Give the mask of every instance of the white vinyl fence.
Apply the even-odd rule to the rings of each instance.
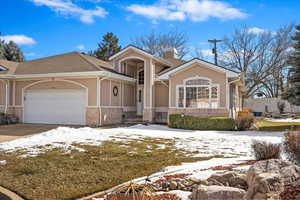
[[[262,98],[260,99],[244,99],[244,107],[248,107],[252,109],[253,112],[267,112],[265,111],[272,112],[279,112],[278,106],[278,102],[281,102],[285,104],[285,107],[284,112],[300,113],[300,106],[295,106],[290,104],[288,101],[280,99],[281,98]]]

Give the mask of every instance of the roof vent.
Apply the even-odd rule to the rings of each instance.
[[[162,56],[166,59],[176,59],[178,58],[178,54],[176,49],[174,48],[167,48],[164,50],[164,55]]]

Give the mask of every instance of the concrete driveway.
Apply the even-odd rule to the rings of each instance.
[[[49,125],[29,124],[15,124],[13,125],[1,125],[0,128],[0,142],[10,141],[16,139],[23,137],[29,136],[35,134],[36,134],[50,130],[58,127],[62,125]]]

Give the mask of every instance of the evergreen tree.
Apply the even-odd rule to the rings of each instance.
[[[0,59],[2,59],[6,60],[4,53],[5,52],[4,49],[4,45],[5,45],[4,41],[0,38]],[[1,36],[1,32],[0,34]]]
[[[300,106],[300,25],[299,25],[297,26],[296,27],[296,34],[292,38],[295,42],[293,46],[294,48],[294,52],[289,56],[288,60],[288,64],[291,66],[289,80],[289,87],[287,91],[282,95],[282,98],[289,101],[291,104]]]
[[[111,56],[117,53],[121,50],[121,46],[118,45],[118,41],[119,41],[118,37],[113,34],[114,33],[108,32],[103,37],[101,42],[97,44],[99,45],[98,46],[97,50],[93,51],[94,52],[89,52],[89,54],[94,56],[98,58],[99,59],[107,61],[109,58]]]
[[[7,42],[9,43],[4,43],[4,56],[6,59],[7,60],[11,61],[20,62],[24,61],[24,57],[23,53],[17,45],[17,44],[12,41]]]

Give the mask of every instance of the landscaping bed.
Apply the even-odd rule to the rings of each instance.
[[[283,121],[276,120],[278,121],[274,121],[263,119],[259,119],[258,117],[255,121],[255,127],[260,131],[278,131],[295,130],[300,130],[300,122],[290,122],[282,120]]]

